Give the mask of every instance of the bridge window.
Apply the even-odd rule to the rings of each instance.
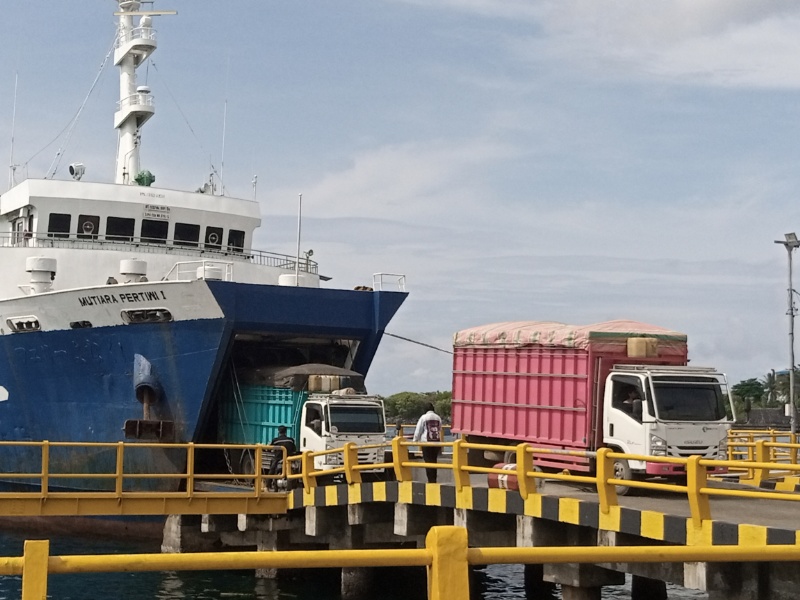
[[[218,227],[206,227],[205,240],[205,248],[217,250],[221,249],[222,239],[223,233],[223,229]]]
[[[108,217],[106,224],[106,239],[116,241],[132,241],[134,233],[135,219],[130,218]]]
[[[100,216],[80,215],[79,214],[77,236],[80,239],[97,239],[100,223]]]
[[[141,240],[144,242],[161,244],[165,244],[168,236],[168,232],[169,222],[165,220],[159,220],[143,219],[141,229]]]
[[[71,224],[71,214],[52,213],[49,215],[48,230],[48,237],[57,238],[68,238]]]
[[[198,246],[200,230],[200,226],[191,224],[179,223],[175,223],[174,242],[177,245],[192,246]]]
[[[228,250],[232,252],[242,252],[244,245],[245,233],[244,231],[234,230],[233,229],[229,231],[228,242]]]

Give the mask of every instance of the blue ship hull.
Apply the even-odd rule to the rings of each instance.
[[[264,368],[287,360],[321,362],[313,353],[325,352],[331,364],[341,353],[334,352],[342,340],[350,342],[347,367],[366,376],[386,326],[406,297],[404,292],[373,292],[259,285],[217,281],[205,281],[223,317],[49,331],[0,336],[0,383],[8,391],[8,400],[0,403],[0,441],[25,441],[114,442],[126,439],[123,427],[127,420],[142,419],[143,409],[134,392],[134,361],[137,354],[147,358],[161,389],[160,399],[152,403],[150,419],[174,424],[173,442],[218,442],[218,404],[229,373],[244,361]],[[87,473],[114,473],[114,449],[93,448],[60,452],[51,456],[51,470]],[[184,469],[185,451],[169,450],[126,456],[126,472],[137,469],[170,472]],[[20,472],[38,472],[42,466],[40,451],[1,449],[0,458]],[[99,482],[53,481],[54,487],[109,487]]]

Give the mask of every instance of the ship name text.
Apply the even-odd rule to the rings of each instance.
[[[109,304],[125,304],[166,300],[166,296],[162,290],[156,291],[132,292],[126,293],[83,296],[78,298],[80,306],[93,306]]]

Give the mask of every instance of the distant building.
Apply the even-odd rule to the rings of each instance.
[[[749,427],[769,429],[771,428],[778,429],[790,429],[791,422],[790,418],[784,414],[784,406],[777,408],[752,408],[747,415],[747,419],[746,423]]]

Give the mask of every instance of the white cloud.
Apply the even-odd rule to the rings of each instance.
[[[470,211],[481,205],[480,180],[475,174],[487,169],[494,162],[514,153],[510,147],[482,140],[420,142],[382,146],[353,157],[352,164],[346,169],[325,174],[314,184],[303,190],[304,212],[321,218],[348,217],[386,218],[395,221],[424,222],[431,218],[443,219],[451,210]],[[275,197],[285,197],[295,192],[287,190],[275,190],[269,194]]]
[[[780,88],[800,87],[800,65],[796,60],[800,47],[800,38],[796,35],[800,22],[800,6],[793,0],[772,0],[768,2],[753,2],[749,0],[669,0],[657,2],[634,0],[545,0],[534,2],[519,0],[400,0],[431,8],[458,10],[479,16],[516,21],[515,33],[503,37],[510,50],[520,59],[534,62],[560,60],[585,73],[600,78],[650,78],[708,85]],[[519,34],[520,24],[530,26],[529,34]]]

